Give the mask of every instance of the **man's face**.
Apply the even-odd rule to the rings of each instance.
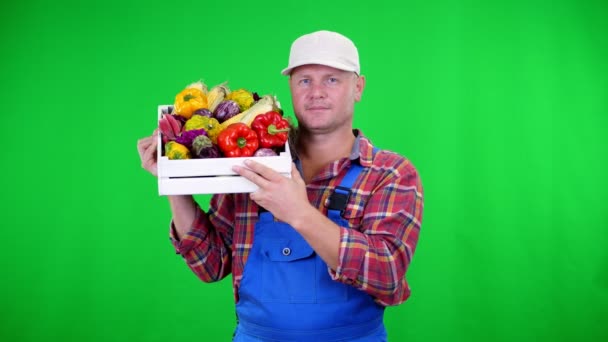
[[[365,83],[364,77],[358,77],[355,73],[341,70],[326,66],[313,64],[298,67],[292,71],[290,79],[290,86],[294,111],[301,127],[311,132],[320,133],[329,133],[341,128],[352,129],[352,122],[354,107],[354,103],[360,100]]]

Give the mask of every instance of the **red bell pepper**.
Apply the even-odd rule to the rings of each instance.
[[[218,146],[226,157],[245,157],[252,156],[258,148],[259,145],[257,133],[244,123],[237,122],[230,125],[219,134],[218,139]]]
[[[271,111],[264,114],[259,115],[255,117],[251,124],[251,128],[258,134],[260,142],[260,146],[266,148],[279,147],[284,145],[288,138],[288,134],[290,125],[288,121],[283,118],[279,112]]]

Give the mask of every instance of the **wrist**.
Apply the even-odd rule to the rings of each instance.
[[[314,207],[312,205],[308,204],[303,210],[299,210],[296,215],[292,215],[292,219],[290,219],[287,223],[291,225],[296,231],[301,232],[311,226],[311,223],[314,222],[316,216],[320,214],[318,210]]]

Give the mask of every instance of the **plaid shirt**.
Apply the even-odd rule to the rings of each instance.
[[[330,163],[306,186],[310,202],[326,216],[329,197],[345,175],[351,162],[358,162],[365,168],[353,186],[351,197],[342,216],[349,222],[349,227],[341,227],[338,268],[334,271],[328,267],[328,272],[333,279],[353,286],[373,296],[377,303],[385,306],[401,304],[410,296],[410,290],[405,275],[413,255],[418,240],[422,217],[423,199],[421,182],[415,167],[406,159],[393,152],[381,150],[374,153],[372,143],[356,130],[357,137],[350,156]],[[205,214],[197,205],[197,214],[190,231],[178,241],[171,222],[170,237],[177,253],[181,254],[194,273],[205,282],[219,281],[232,272],[235,302],[238,302],[238,291],[247,257],[252,247],[255,225],[258,220],[258,205],[249,198],[249,194],[221,194],[212,196],[209,212]]]

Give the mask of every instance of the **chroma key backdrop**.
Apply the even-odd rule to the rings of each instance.
[[[355,106],[355,125],[378,146],[405,155],[419,169],[424,188],[424,214],[419,243],[407,275],[413,294],[402,306],[387,308],[385,319],[390,341],[608,341],[608,176],[608,2],[599,0],[478,1],[474,0],[384,1],[163,1],[51,1],[6,1],[0,6],[2,142],[0,189],[2,230],[0,298],[0,341],[229,341],[236,323],[230,277],[212,285],[201,282],[175,253],[168,239],[170,212],[167,199],[158,195],[157,180],[142,169],[135,144],[158,126],[157,105],[170,104],[185,85],[201,79],[210,86],[228,81],[232,89],[244,88],[278,97],[287,116],[294,117],[287,79],[279,73],[286,66],[291,42],[302,34],[322,29],[342,32],[357,44],[367,85],[361,102]],[[206,209],[210,197],[201,195],[195,196]]]

